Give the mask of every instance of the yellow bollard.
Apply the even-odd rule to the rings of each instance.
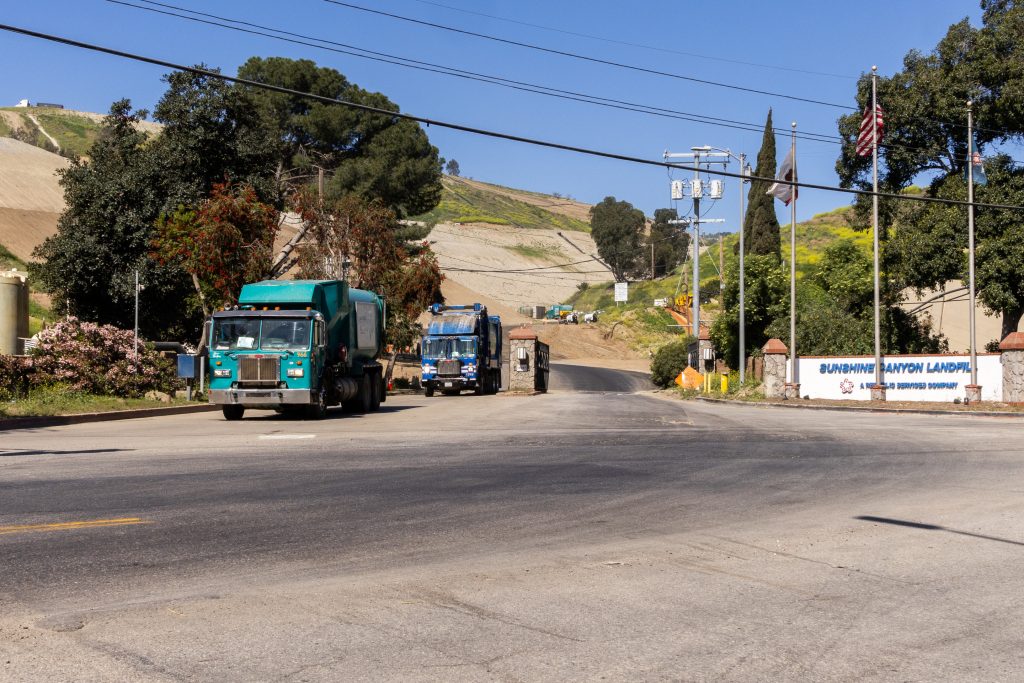
[[[720,386],[722,395],[728,393],[728,386],[729,382],[728,379],[728,375],[721,375],[721,382]]]

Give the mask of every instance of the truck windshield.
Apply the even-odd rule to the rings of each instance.
[[[212,345],[215,350],[255,349],[259,347],[260,318],[240,317],[238,318],[215,318],[213,330],[213,340]]]
[[[264,319],[262,327],[262,340],[260,348],[264,350],[301,350],[308,349],[310,345],[311,321],[307,319]]]
[[[475,357],[476,353],[476,341],[473,339],[459,339],[454,341],[454,351],[451,356],[454,358],[468,358]]]
[[[423,340],[422,353],[423,357],[438,359],[442,358],[461,359],[476,357],[476,339],[460,339],[441,337],[428,337]]]
[[[443,338],[426,337],[423,341],[422,350],[422,356],[426,358],[447,358],[451,339]]]

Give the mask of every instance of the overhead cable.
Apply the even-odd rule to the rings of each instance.
[[[11,25],[0,23],[0,30],[78,48],[246,86],[342,106],[395,119],[401,119],[492,138],[586,155],[598,158],[621,161],[652,167],[693,170],[692,166],[671,163],[544,140],[445,121],[314,94],[244,78],[229,76],[209,69],[186,65]],[[877,192],[853,188],[846,188],[806,182],[777,181],[788,186],[862,196],[874,196],[901,200],[969,207],[968,201],[897,193]],[[776,182],[776,178],[747,175],[716,169],[700,169],[703,174],[755,181]],[[1024,206],[974,202],[974,207],[1024,211]]]

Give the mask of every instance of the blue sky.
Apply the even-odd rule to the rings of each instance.
[[[981,14],[977,2],[933,0],[845,3],[815,2],[613,2],[609,0],[499,3],[487,0],[351,0],[354,4],[500,37],[672,73],[852,106],[856,77],[875,63],[883,76],[898,70],[908,49],[930,50],[951,24],[967,16],[977,25]],[[436,119],[655,160],[667,149],[683,152],[696,145],[723,147],[756,157],[762,133],[598,107],[400,67],[184,21],[98,0],[38,0],[6,4],[2,14],[6,23],[187,64],[205,62],[232,74],[249,55],[303,57],[337,69],[365,89],[383,92],[404,111]],[[841,109],[704,85],[556,56],[378,16],[316,0],[290,2],[167,0],[170,4],[407,57],[540,85],[762,125],[769,106],[773,109],[777,128],[796,120],[799,130],[834,135]],[[666,170],[515,144],[432,127],[427,132],[444,157],[458,159],[464,176],[540,192],[555,192],[593,203],[610,194],[633,203],[648,213],[671,204]],[[22,98],[62,103],[69,108],[105,112],[113,100],[128,96],[137,107],[151,108],[163,93],[162,69],[0,32],[4,69],[2,104],[12,105]],[[834,185],[838,144],[798,141],[798,164],[802,181]],[[849,202],[846,195],[802,190],[797,215],[800,220]],[[736,229],[737,181],[726,180],[726,195],[709,215],[726,218],[725,229]],[[779,138],[779,162],[790,143]],[[788,211],[777,202],[781,220],[788,221]]]

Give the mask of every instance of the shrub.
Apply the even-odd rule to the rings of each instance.
[[[33,371],[33,364],[30,358],[0,355],[0,401],[8,401],[25,396],[29,390],[30,378]]]
[[[664,388],[671,386],[675,379],[687,365],[689,340],[672,342],[660,347],[654,356],[651,366],[651,378],[653,383],[658,386]]]
[[[133,332],[111,326],[79,321],[73,317],[57,323],[38,334],[39,343],[32,357],[33,370],[30,377],[33,386],[64,384],[74,391],[93,394],[137,398],[152,390],[169,391],[173,386],[175,374],[172,364],[154,351],[141,346],[135,353]]]

